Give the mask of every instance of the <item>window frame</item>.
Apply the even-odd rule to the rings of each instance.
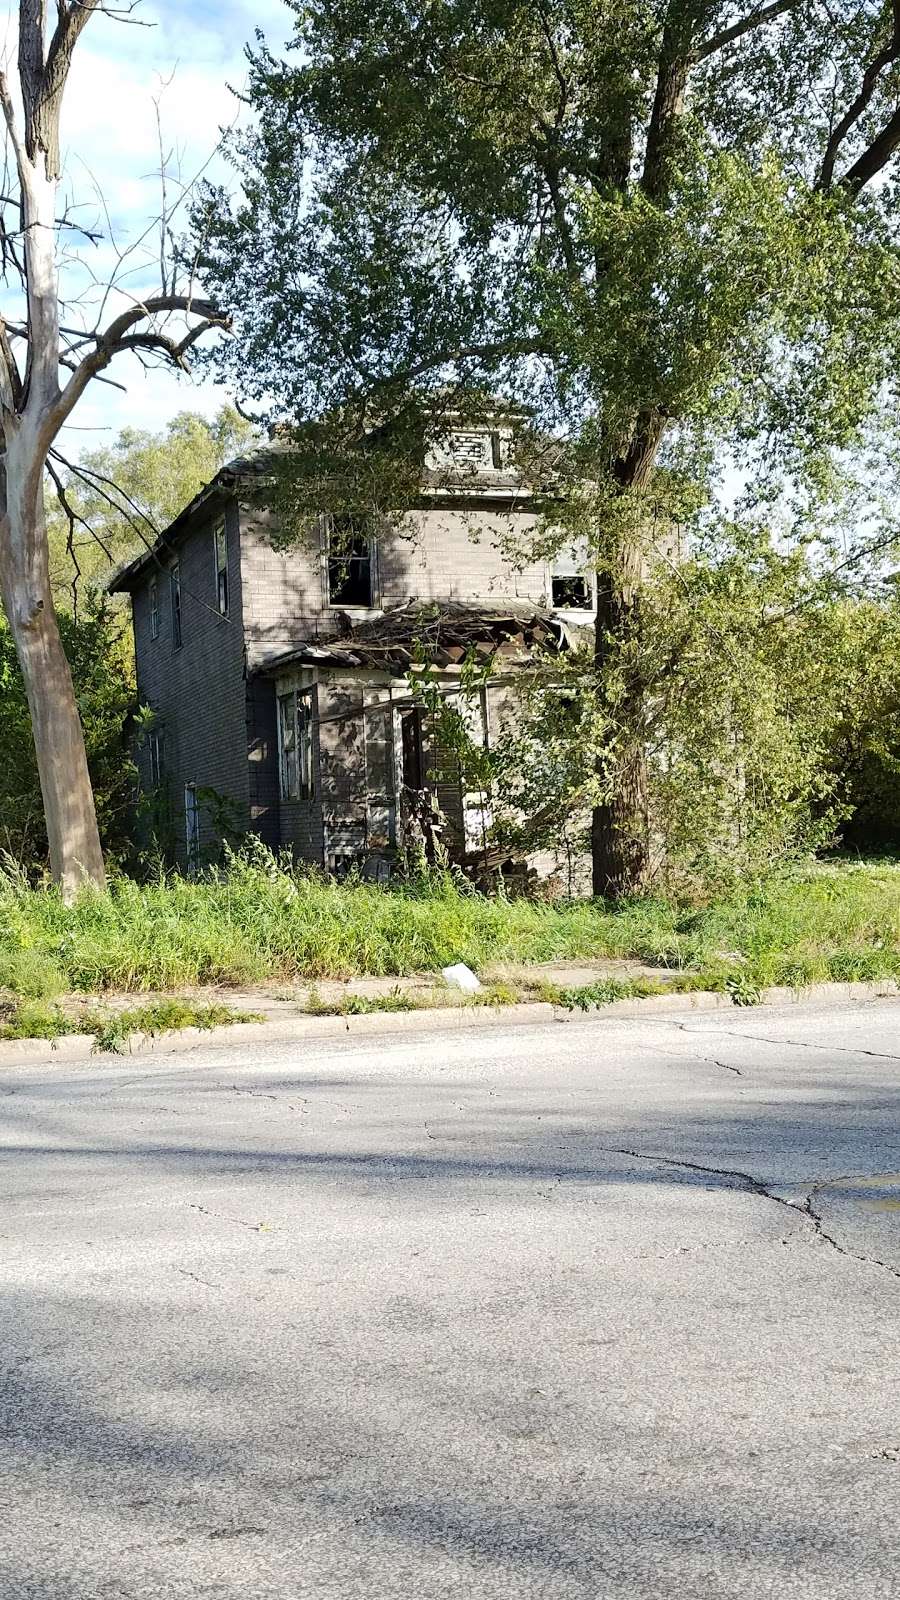
[[[173,646],[176,651],[183,646],[183,617],[180,566],[180,562],[176,561],[169,568]]]
[[[224,516],[214,524],[212,531],[216,605],[218,614],[224,618],[229,616],[228,549],[228,537],[226,520]]]
[[[369,578],[368,585],[369,598],[367,602],[343,601],[333,595],[332,564],[338,557],[332,557],[332,544],[335,527],[340,518],[334,513],[326,513],[324,539],[324,576],[327,607],[334,610],[364,612],[378,609],[377,560],[377,548],[376,539],[370,516],[346,513],[346,520],[359,523],[361,537],[365,537],[367,548],[366,557],[347,555],[348,568],[351,561],[367,561]]]
[[[314,689],[312,685],[299,687],[294,686],[277,694],[277,718],[279,796],[283,802],[313,801],[315,794],[315,767],[313,745],[313,733],[315,720]]]
[[[160,636],[159,585],[158,577],[155,573],[150,579],[148,589],[149,632],[151,641],[157,641]]]
[[[164,781],[165,770],[164,751],[164,733],[162,729],[155,728],[150,730],[147,741],[150,784],[152,788],[159,789]]]
[[[551,606],[553,610],[590,613],[595,609],[596,600],[594,582],[590,575],[582,573],[551,572],[550,580],[551,586]],[[557,599],[553,591],[556,584],[583,585],[585,598],[582,604],[567,603]]]
[[[201,819],[199,802],[197,796],[197,786],[193,781],[185,784],[184,793],[186,862],[189,874],[193,874],[199,868],[201,851],[200,840]]]

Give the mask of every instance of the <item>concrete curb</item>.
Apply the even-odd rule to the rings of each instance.
[[[508,1026],[525,1026],[567,1021],[590,1014],[598,1023],[608,1018],[637,1019],[657,1015],[736,1010],[731,996],[706,990],[615,1001],[590,1013],[573,1012],[541,1001],[493,1007],[441,1007],[408,1012],[386,1012],[339,1016],[302,1016],[266,1023],[227,1024],[207,1030],[188,1028],[156,1036],[135,1033],[129,1037],[116,1057],[177,1053],[216,1046],[250,1046],[352,1037],[373,1037]],[[762,991],[760,1006],[779,1006],[819,1001],[848,1002],[898,997],[900,982],[890,979],[880,981],[814,984],[804,988],[773,987]],[[33,1039],[0,1042],[0,1069],[41,1061],[62,1064],[83,1062],[95,1054],[96,1038],[92,1035],[68,1035],[55,1040]]]

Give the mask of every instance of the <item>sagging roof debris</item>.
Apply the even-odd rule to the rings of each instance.
[[[402,678],[414,662],[424,659],[441,669],[458,666],[470,652],[486,661],[496,658],[511,665],[544,650],[559,651],[572,647],[575,632],[558,616],[525,603],[499,603],[495,605],[446,601],[441,602],[415,602],[358,622],[345,613],[341,613],[342,634],[333,640],[303,644],[266,665],[267,674],[277,673],[294,664],[316,664],[383,671]]]

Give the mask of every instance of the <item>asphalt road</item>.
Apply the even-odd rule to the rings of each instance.
[[[900,1595],[900,1003],[879,1002],[836,1010],[794,1008],[629,1022],[591,1019],[538,1027],[275,1048],[258,1061],[237,1050],[7,1071],[0,1079],[0,1415],[0,1592],[17,1600],[465,1600],[872,1599]]]

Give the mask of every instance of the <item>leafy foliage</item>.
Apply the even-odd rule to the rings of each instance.
[[[128,751],[129,722],[135,711],[135,693],[130,642],[122,621],[103,601],[93,601],[76,619],[62,612],[59,617],[60,631],[72,674],[85,740],[102,842],[114,858],[128,852],[136,773]],[[27,699],[11,634],[4,620],[0,622],[0,850],[29,871],[46,861],[47,842]]]
[[[160,433],[125,428],[110,446],[85,453],[77,463],[61,474],[67,502],[78,520],[71,529],[66,512],[52,492],[47,495],[52,584],[60,606],[70,607],[79,589],[97,589],[114,565],[135,555],[163,530],[227,461],[248,448],[257,438],[256,430],[230,406],[223,406],[212,421],[189,411],[179,412]]]
[[[585,647],[544,662],[524,682],[511,720],[491,751],[489,779],[495,838],[517,849],[585,848],[589,809],[616,780],[617,706],[639,687],[647,762],[653,877],[671,888],[728,882],[828,845],[848,822],[864,845],[873,814],[880,815],[881,842],[889,842],[900,820],[897,712],[900,695],[900,609],[895,598],[855,595],[819,574],[801,549],[782,550],[759,528],[732,525],[675,567],[659,570],[642,588],[638,626],[625,644],[606,653],[603,692],[597,696],[595,654]]]
[[[718,0],[440,0],[424,9],[394,0],[309,0],[295,5],[294,54],[282,62],[261,43],[252,54],[248,97],[258,121],[233,144],[241,195],[209,191],[193,217],[204,273],[215,294],[234,309],[237,340],[211,357],[234,371],[262,408],[293,425],[297,451],[284,454],[278,492],[283,527],[300,529],[304,511],[338,497],[390,511],[415,494],[425,440],[446,433],[454,414],[487,418],[500,395],[515,424],[515,460],[545,511],[539,537],[545,551],[577,542],[598,572],[596,710],[586,715],[601,768],[593,777],[595,884],[618,894],[638,887],[652,866],[652,729],[660,722],[655,657],[639,597],[657,546],[714,492],[723,459],[741,459],[769,485],[801,484],[812,501],[896,382],[898,339],[897,81],[900,23],[883,0],[793,1],[743,10]],[[703,758],[682,713],[679,750],[667,778],[657,758],[658,792],[699,772],[701,810],[724,761],[721,727],[760,754],[759,778],[743,764],[742,792],[765,796],[754,809],[795,836],[812,786],[799,724],[792,735],[761,633],[736,643],[744,680],[722,725],[723,673],[709,648],[710,688],[698,690],[698,714],[712,740]],[[729,605],[745,635],[756,577],[751,566],[744,606],[716,576],[696,615]],[[701,664],[698,633],[678,657]],[[736,572],[726,539],[722,572]]]
[[[280,60],[261,44],[252,55],[248,96],[258,122],[233,145],[241,198],[210,190],[194,216],[207,279],[235,312],[237,340],[213,353],[259,402],[285,419],[328,418],[345,453],[355,428],[378,428],[368,487],[374,496],[387,459],[416,452],[418,430],[445,426],[448,408],[479,405],[496,388],[534,408],[542,425],[571,446],[563,479],[586,515],[602,560],[614,556],[618,541],[603,512],[638,488],[628,457],[685,428],[776,436],[781,449],[802,453],[848,442],[894,362],[897,270],[894,185],[874,186],[854,167],[893,108],[891,72],[874,73],[867,103],[834,149],[823,103],[850,105],[888,27],[877,0],[843,0],[826,15],[810,3],[792,3],[731,39],[732,7],[716,3],[534,4],[529,0],[443,0],[422,13],[398,0],[314,0],[296,7],[294,59]],[[560,490],[560,457],[544,458],[534,438],[530,470]],[[634,505],[615,510],[634,527],[644,512]],[[312,464],[306,456],[292,468],[308,481]]]

